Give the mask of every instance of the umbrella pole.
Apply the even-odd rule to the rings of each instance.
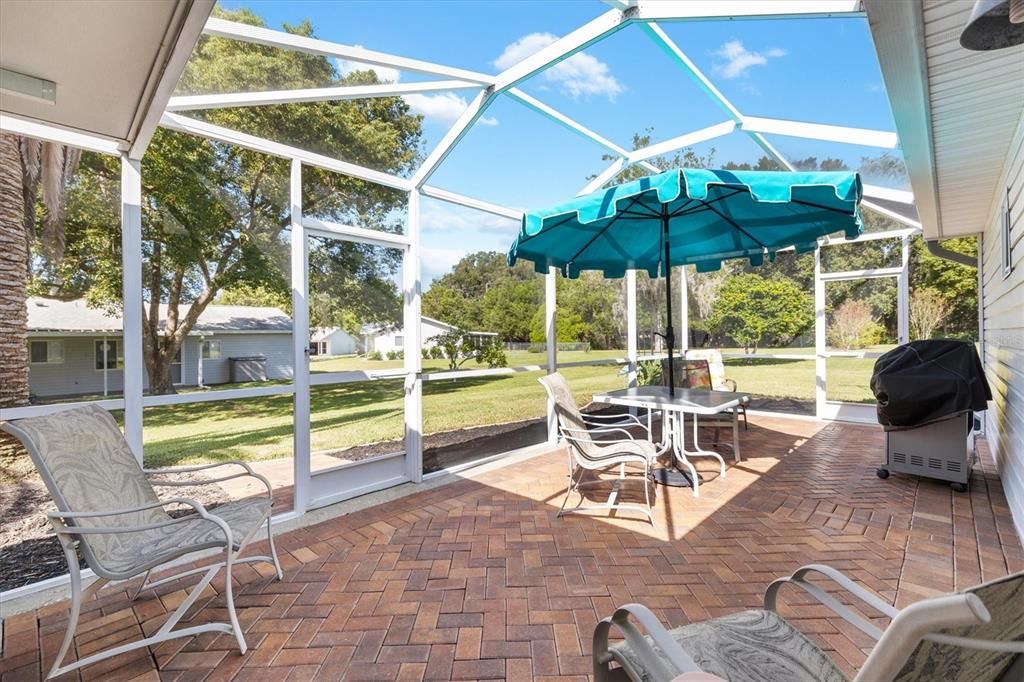
[[[665,338],[668,349],[668,360],[670,397],[675,395],[674,356],[673,358],[675,339],[672,311],[672,302],[671,269],[669,229],[669,218],[666,205],[662,205],[662,218],[661,216],[664,248],[664,253],[662,265],[662,271],[665,278],[667,313],[667,325]]]

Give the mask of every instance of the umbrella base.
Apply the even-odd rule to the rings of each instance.
[[[656,483],[670,487],[693,487],[693,482],[691,476],[687,473],[675,467],[666,467],[654,469],[651,474],[653,479]],[[698,475],[698,482],[703,482],[703,478]]]

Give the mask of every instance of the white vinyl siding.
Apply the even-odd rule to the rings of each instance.
[[[1003,485],[1018,531],[1024,536],[1024,261],[1024,134],[1024,118],[1022,118],[1009,150],[1002,178],[997,186],[983,243],[982,300],[984,359],[988,379],[993,392],[993,401],[987,415],[987,437],[997,462]],[[1007,200],[1009,204],[1009,233],[1004,236]]]

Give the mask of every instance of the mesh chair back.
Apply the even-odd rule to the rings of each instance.
[[[589,459],[598,454],[598,447],[588,434],[588,428],[584,421],[568,384],[563,375],[558,372],[546,375],[538,380],[545,386],[554,403],[555,411],[560,427],[572,430],[565,434],[571,438],[572,449],[580,456]]]
[[[896,677],[894,682],[947,681],[994,682],[1001,679],[1018,654],[994,652],[922,641]],[[992,617],[988,624],[945,630],[942,634],[968,638],[1007,641],[1024,641],[1024,571],[965,590],[979,597]]]
[[[710,375],[710,388],[717,390],[730,390],[727,385],[724,361],[720,350],[716,349],[698,349],[685,351],[685,357],[687,361],[703,361],[707,362]]]
[[[712,389],[712,379],[708,361],[703,359],[695,360],[688,358],[684,360],[685,382],[683,385],[687,388],[700,389]]]
[[[132,508],[157,502],[158,498],[113,418],[106,410],[93,404],[52,414],[6,422],[1,427],[20,440],[27,450],[59,510],[69,512],[93,512]],[[162,508],[158,508],[132,513],[78,520],[67,524],[85,527],[111,527],[144,525],[165,521],[170,518]],[[115,554],[117,546],[132,539],[116,534],[84,535],[81,548],[87,562],[94,568]]]
[[[682,357],[676,356],[672,363],[675,375],[674,381],[676,387],[686,387],[685,363]],[[669,365],[667,357],[661,360],[661,373],[660,382],[662,386],[669,386]]]

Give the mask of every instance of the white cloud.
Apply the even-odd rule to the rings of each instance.
[[[447,126],[452,125],[467,108],[468,104],[467,100],[463,97],[450,92],[429,95],[418,93],[403,96],[413,113],[423,115],[425,119]],[[497,119],[490,117],[481,117],[477,123],[493,126],[498,125]]]
[[[565,93],[574,98],[597,96],[605,96],[612,102],[625,89],[612,74],[607,64],[586,53],[579,52],[574,55],[545,70],[541,75],[542,79],[557,86]],[[500,70],[506,69],[556,41],[558,36],[548,33],[531,33],[520,38],[506,46],[501,55],[492,63]]]
[[[423,283],[427,284],[449,272],[462,258],[466,254],[462,251],[455,249],[421,247],[421,270]]]
[[[725,43],[712,54],[726,61],[722,63],[716,63],[713,68],[714,72],[727,79],[732,79],[747,75],[747,71],[754,66],[762,66],[766,64],[769,58],[779,58],[786,54],[785,50],[778,48],[770,48],[762,52],[752,52],[747,50],[740,40],[733,40]]]
[[[414,113],[423,115],[425,120],[447,127],[453,124],[468,106],[467,99],[451,92],[444,92],[436,94],[414,94],[404,95],[403,99]],[[373,70],[381,82],[398,83],[401,75],[399,70],[391,68],[350,61],[338,58],[335,63],[340,75],[345,76],[355,71]],[[483,117],[477,122],[482,125],[497,126],[499,121],[493,117]]]
[[[421,216],[421,224],[423,232],[461,232],[469,235],[482,233],[496,235],[512,240],[520,228],[519,221],[472,209],[440,201],[430,201],[422,203]]]

